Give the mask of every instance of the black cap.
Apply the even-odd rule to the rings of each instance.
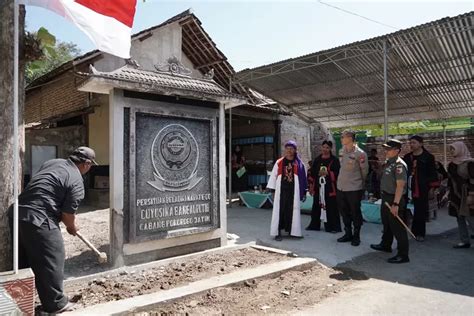
[[[95,160],[96,155],[94,150],[88,147],[82,146],[77,148],[76,148],[71,155],[71,158],[81,161],[90,160],[93,164],[98,165],[98,164]]]
[[[386,143],[382,145],[385,148],[391,148],[400,149],[402,148],[402,144],[399,140],[395,139],[391,139],[386,142]]]

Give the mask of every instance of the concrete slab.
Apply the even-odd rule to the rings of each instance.
[[[354,247],[346,243],[342,244],[335,241],[343,234],[333,234],[322,231],[318,232],[314,231],[305,231],[304,229],[310,222],[310,215],[302,215],[302,226],[304,239],[289,239],[285,238],[280,242],[276,241],[269,235],[271,216],[271,210],[267,209],[251,209],[244,207],[233,207],[228,209],[228,232],[240,236],[236,243],[245,243],[256,240],[257,244],[281,249],[293,252],[301,256],[316,258],[325,265],[334,266],[373,251],[370,247],[370,243],[379,243],[382,232],[382,224],[364,223],[362,229],[361,238],[362,242],[359,247]],[[453,228],[457,227],[456,220],[448,215],[446,210],[438,211],[438,219],[427,223],[427,234],[429,239],[431,235],[438,235]],[[416,242],[412,240],[411,243]]]
[[[427,223],[427,237],[424,243],[410,240],[410,264],[390,265],[385,260],[391,255],[374,251],[369,247],[370,243],[380,242],[382,225],[365,223],[362,230],[362,244],[358,247],[337,243],[336,239],[342,234],[335,235],[324,232],[304,231],[304,240],[285,239],[281,242],[274,241],[269,235],[271,210],[239,208],[233,208],[228,212],[229,224],[229,232],[240,236],[237,242],[244,242],[255,239],[257,243],[294,252],[303,256],[316,258],[323,263],[343,272],[348,270],[361,272],[361,278],[345,291],[303,311],[293,311],[291,315],[386,315],[474,315],[474,290],[471,283],[474,278],[474,263],[473,248],[456,250],[451,247],[459,241],[456,220],[448,215],[446,210],[439,211],[437,220]],[[310,220],[309,216],[302,215],[302,226],[306,227]]]
[[[470,316],[474,315],[474,300],[472,297],[432,290],[374,279],[355,283],[340,294],[336,296],[330,297],[319,304],[302,311],[295,312],[294,315],[305,315],[312,316],[323,315],[342,316],[349,315],[360,316],[397,315],[401,316],[410,315],[445,315]]]
[[[206,291],[210,289],[229,285],[245,281],[245,280],[259,278],[272,275],[308,265],[317,263],[316,259],[308,258],[294,258],[284,261],[263,265],[253,268],[236,271],[228,274],[213,277],[191,283],[185,286],[140,296],[118,301],[114,301],[94,306],[84,309],[66,313],[63,315],[75,315],[79,316],[100,315],[121,315],[126,313],[144,308],[152,308],[163,302]]]

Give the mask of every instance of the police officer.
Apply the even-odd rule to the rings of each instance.
[[[396,256],[388,259],[388,262],[397,264],[409,262],[408,252],[409,246],[407,233],[405,229],[396,217],[398,215],[402,220],[405,216],[406,208],[405,194],[407,189],[407,168],[406,164],[399,156],[402,145],[400,141],[392,139],[383,145],[387,158],[382,175],[381,180],[382,203],[381,208],[381,215],[383,226],[383,232],[381,244],[372,244],[371,248],[375,250],[391,253],[392,249],[393,236],[397,239],[398,252]],[[389,208],[384,204],[388,203],[391,207]]]
[[[60,313],[71,309],[72,305],[63,292],[63,273],[65,257],[64,245],[60,228],[59,221],[64,223],[69,234],[75,235],[78,229],[75,223],[75,214],[81,201],[84,197],[84,187],[82,175],[87,173],[95,162],[95,153],[90,147],[78,147],[68,159],[55,159],[45,162],[34,176],[19,197],[19,268],[31,267],[35,275],[35,284],[42,306],[42,310],[47,313]],[[10,208],[10,225],[13,226],[12,213],[12,208]]]
[[[341,139],[343,146],[339,153],[340,165],[340,170],[337,182],[337,202],[339,211],[342,216],[345,228],[345,234],[336,241],[340,242],[351,242],[352,246],[360,246],[360,232],[363,222],[361,210],[361,201],[365,188],[365,183],[368,172],[368,161],[366,153],[358,147],[355,141],[356,133],[351,130],[344,130]]]

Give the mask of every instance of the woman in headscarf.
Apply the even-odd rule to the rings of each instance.
[[[285,155],[276,162],[274,166],[267,185],[268,189],[274,190],[274,199],[271,226],[271,234],[278,241],[282,241],[282,230],[286,231],[290,236],[302,238],[301,227],[300,201],[305,201],[307,189],[306,169],[304,164],[297,154],[297,146],[295,141],[288,141],[285,145]]]
[[[314,161],[311,169],[314,180],[314,195],[312,211],[311,222],[305,230],[314,230],[319,231],[321,228],[321,221],[324,221],[325,231],[334,233],[341,232],[341,227],[340,218],[337,206],[336,194],[337,192],[336,188],[337,178],[339,174],[340,166],[339,159],[332,154],[332,149],[333,145],[331,141],[324,140],[321,146],[321,154]],[[322,194],[324,194],[324,198],[322,198]]]
[[[450,145],[450,152],[453,157],[448,166],[448,170],[449,180],[448,184],[449,188],[449,215],[457,217],[459,231],[461,242],[454,246],[454,248],[470,248],[470,237],[467,223],[474,235],[474,159],[471,159],[471,155],[466,145],[462,142],[457,141]]]

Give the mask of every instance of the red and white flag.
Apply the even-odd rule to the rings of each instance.
[[[37,6],[53,11],[71,21],[81,29],[95,44],[98,49],[122,58],[130,58],[131,37],[131,33],[136,7],[136,0],[19,0],[23,4]]]

